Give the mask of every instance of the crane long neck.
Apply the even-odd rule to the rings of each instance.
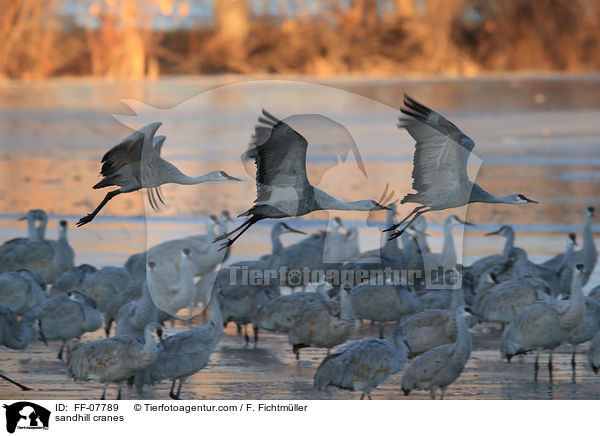
[[[457,288],[452,291],[452,297],[449,315],[446,325],[447,332],[455,332],[457,327],[456,319],[453,315],[459,307],[465,304],[463,291],[462,288]]]
[[[394,371],[392,372],[397,372],[401,370],[405,364],[407,360],[408,354],[408,349],[405,341],[402,335],[394,332],[391,342],[396,350],[396,358],[394,364]]]
[[[451,363],[463,365],[469,359],[472,348],[472,340],[466,324],[466,319],[457,310],[455,317],[455,321],[457,325],[457,338],[454,350],[450,359]]]
[[[272,255],[280,252],[283,251],[283,246],[280,239],[281,230],[280,232],[279,226],[274,226],[271,232],[272,251]]]
[[[444,238],[442,251],[441,255],[442,263],[446,268],[452,268],[456,263],[456,254],[452,232],[452,223],[444,223]]]
[[[504,246],[503,255],[507,257],[509,256],[512,249],[514,248],[515,234],[512,228],[507,228],[506,233],[506,240]]]
[[[136,305],[134,316],[132,322],[136,327],[141,329],[145,327],[145,325],[157,319],[158,310],[150,294],[149,286],[152,286],[151,274],[148,274],[148,283],[144,282],[142,290],[142,294]]]
[[[41,220],[39,225],[36,230],[38,240],[44,240],[45,238],[46,229],[47,225],[47,218],[45,215]]]
[[[569,298],[569,304],[567,310],[560,316],[560,324],[566,329],[570,330],[580,324],[584,312],[585,302],[582,290],[582,282],[583,278],[581,274],[576,273],[573,278],[571,290]]]
[[[589,213],[585,220],[583,233],[582,260],[586,270],[591,272],[596,263],[598,255],[597,250],[595,243],[594,238],[592,227],[592,217]]]
[[[356,319],[353,311],[349,295],[346,291],[342,291],[341,302],[341,314],[340,318],[343,320],[348,321]]]
[[[28,234],[28,239],[31,241],[36,241],[40,240],[38,231],[37,230],[34,217],[30,215],[27,216]]]
[[[223,319],[217,294],[217,291],[213,291],[208,307],[210,313],[209,318],[209,322],[213,327],[215,334],[212,342],[215,347],[222,335],[223,327]]]
[[[488,192],[482,188],[477,184],[473,184],[469,201],[471,203],[475,202],[490,203],[498,203],[513,204],[513,196],[497,196]]]
[[[169,178],[168,182],[176,183],[182,185],[193,185],[212,181],[216,181],[220,180],[212,172],[204,175],[195,177],[186,175],[178,170]]]
[[[144,340],[145,342],[142,351],[142,355],[139,361],[139,365],[140,369],[145,369],[149,366],[155,361],[158,354],[158,349],[156,345],[158,341],[156,337],[152,333],[150,329],[144,329]]]

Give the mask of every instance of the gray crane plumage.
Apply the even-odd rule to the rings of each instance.
[[[350,290],[350,300],[354,314],[357,319],[364,319],[379,323],[379,338],[384,339],[384,323],[393,321],[398,322],[406,315],[416,312],[420,309],[421,303],[414,290],[406,286],[391,284],[378,285],[367,282],[356,286]]]
[[[444,397],[447,387],[459,378],[470,356],[472,348],[471,336],[467,328],[466,318],[472,314],[468,306],[461,306],[455,310],[455,320],[458,332],[455,343],[443,345],[433,348],[417,358],[405,371],[402,381],[402,390],[406,396],[413,390],[429,390],[431,398],[435,400],[437,389],[441,389],[441,400]]]
[[[45,286],[40,284],[41,278],[34,273],[27,270],[21,270],[0,274],[0,303],[9,307],[19,316],[31,311],[39,304],[47,298]]]
[[[74,253],[67,240],[67,221],[61,220],[59,224],[59,236],[58,240],[41,240],[31,241],[27,240],[20,242],[6,244],[0,247],[0,273],[15,271],[22,269],[27,269],[37,274],[47,283],[51,284],[64,272],[74,265]]]
[[[537,351],[534,367],[534,379],[536,382],[539,366],[539,357],[542,351],[550,350],[548,365],[550,378],[552,378],[552,354],[553,350],[568,340],[571,331],[581,323],[585,307],[585,302],[582,292],[582,286],[583,264],[578,264],[575,269],[571,292],[568,300],[548,300],[536,303],[519,313],[515,320],[509,324],[503,335],[500,348],[501,356],[509,361],[514,355],[523,354],[532,351]]]
[[[405,129],[416,141],[412,172],[413,188],[418,192],[407,194],[400,203],[420,203],[409,215],[386,231],[395,230],[412,216],[413,217],[406,226],[392,234],[391,238],[397,237],[419,216],[427,212],[460,207],[474,202],[516,204],[537,203],[521,194],[517,194],[501,197],[491,194],[470,180],[467,171],[468,158],[475,145],[472,139],[467,136],[455,125],[438,113],[404,95],[404,106],[400,111],[409,117],[400,117],[398,126]]]
[[[98,270],[94,266],[86,264],[71,267],[67,270],[56,279],[52,285],[49,294],[50,298],[61,294],[65,294],[72,291],[80,291],[87,276],[96,272]]]
[[[111,318],[110,308],[117,296],[126,290],[133,281],[131,275],[122,267],[107,266],[86,275],[80,288],[82,293],[93,299],[96,303],[99,311],[103,314],[105,321]]]
[[[574,261],[577,263],[582,263],[585,269],[585,273],[583,279],[584,286],[588,281],[596,265],[598,256],[597,248],[594,240],[594,236],[592,226],[592,221],[595,215],[595,209],[593,206],[589,206],[586,211],[586,216],[583,228],[583,241],[581,250],[575,251]],[[566,253],[561,253],[544,262],[542,265],[553,267],[557,267],[563,264]]]
[[[452,290],[452,298],[450,307],[444,310],[436,309],[431,309],[420,312],[407,317],[403,322],[404,330],[404,338],[409,348],[409,355],[411,358],[424,353],[438,346],[455,342],[457,335],[457,326],[455,316],[457,309],[465,304],[463,292],[461,288]]]
[[[106,391],[109,384],[117,382],[119,387],[117,399],[121,399],[121,386],[122,382],[131,378],[137,372],[145,369],[152,365],[156,359],[158,354],[157,342],[163,342],[162,336],[163,332],[162,328],[158,323],[152,322],[147,325],[144,330],[144,343],[136,337],[128,335],[120,335],[109,338],[95,340],[82,345],[74,349],[69,358],[67,365],[67,375],[77,381],[95,380],[104,385],[101,400],[105,399]]]
[[[104,206],[113,198],[119,194],[133,192],[146,188],[150,204],[154,209],[158,208],[158,201],[164,204],[159,188],[162,184],[173,183],[183,185],[193,185],[213,181],[241,180],[230,176],[223,171],[214,171],[198,177],[191,177],[184,174],[172,164],[160,156],[165,137],[153,137],[162,123],[154,122],[139,129],[113,147],[103,156],[101,172],[102,180],[92,187],[98,189],[113,186],[119,186],[118,189],[108,192],[96,209],[78,221],[77,226],[81,226],[91,222]]]
[[[332,386],[353,391],[361,391],[361,400],[366,396],[371,400],[371,391],[386,380],[389,376],[398,372],[402,369],[407,359],[407,347],[403,338],[403,327],[397,324],[393,330],[389,341],[378,339],[364,339],[350,343],[325,358],[318,367],[314,377],[314,385],[316,389],[322,390],[328,386]]]
[[[102,314],[97,310],[95,302],[90,298],[76,291],[72,291],[67,294],[60,294],[54,297],[47,299],[34,309],[39,317],[42,331],[47,340],[61,340],[62,342],[57,358],[62,360],[63,350],[67,348],[67,355],[70,351],[71,345],[71,339],[78,338],[86,332],[93,332],[99,329],[102,325]]]
[[[24,314],[19,321],[14,311],[6,305],[0,304],[0,344],[12,349],[19,350],[26,348],[34,340],[39,336],[42,341],[47,342],[40,328],[40,324],[38,316],[33,312],[29,312]],[[0,377],[24,390],[31,390],[27,387],[6,376],[0,372]]]
[[[588,350],[588,364],[595,374],[597,374],[600,367],[600,332],[593,337]]]
[[[298,360],[301,348],[313,347],[318,348],[326,348],[329,354],[330,349],[345,342],[350,336],[354,329],[355,319],[348,291],[342,291],[340,297],[340,303],[329,300],[316,301],[309,304],[295,316],[288,332],[288,341],[292,346]]]

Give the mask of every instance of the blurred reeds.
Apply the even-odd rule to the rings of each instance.
[[[384,2],[373,0],[319,0],[317,10],[308,7],[307,1],[296,0],[294,14],[287,14],[288,1],[280,1],[280,14],[251,14],[246,0],[213,0],[212,24],[196,23],[190,27],[158,28],[153,21],[160,15],[169,15],[184,19],[189,12],[190,0],[98,0],[83,2],[89,23],[82,24],[59,13],[62,0],[0,0],[0,78],[37,79],[55,76],[76,76],[85,75],[109,78],[153,78],[160,75],[238,73],[251,74],[274,73],[308,74],[324,76],[340,74],[364,74],[377,76],[419,73],[470,75],[486,72],[530,70],[578,72],[599,71],[600,64],[600,0],[424,0],[416,4],[414,0],[390,0]],[[381,8],[382,2],[393,7]]]

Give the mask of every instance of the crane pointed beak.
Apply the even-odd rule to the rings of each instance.
[[[495,231],[484,234],[484,236],[489,236],[498,235],[500,234],[500,230],[496,230],[498,231]]]
[[[21,217],[20,217],[16,220],[21,221],[27,220],[27,216],[26,215]]]
[[[225,177],[226,179],[234,181],[242,181],[242,179],[231,176],[226,174]]]
[[[539,202],[531,199],[526,199],[527,203],[530,203],[539,204]]]

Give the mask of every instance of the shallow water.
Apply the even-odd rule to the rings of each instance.
[[[564,251],[566,232],[581,231],[586,205],[600,206],[600,76],[582,76],[569,78],[496,78],[472,80],[382,81],[338,80],[319,86],[292,82],[247,82],[216,88],[220,79],[169,78],[153,82],[50,81],[36,84],[0,83],[0,241],[25,234],[25,224],[15,219],[31,208],[44,208],[52,215],[47,236],[54,239],[58,220],[65,218],[71,224],[95,207],[105,193],[93,190],[103,153],[131,131],[126,127],[160,119],[164,124],[159,132],[168,135],[163,154],[189,174],[202,174],[217,168],[246,179],[243,183],[164,187],[167,206],[157,212],[150,211],[140,192],[124,195],[112,200],[93,223],[68,233],[76,255],[76,264],[121,265],[129,255],[166,240],[204,231],[205,216],[226,208],[237,214],[246,209],[254,197],[253,173],[239,162],[261,106],[282,117],[300,113],[323,113],[347,127],[365,163],[368,179],[358,170],[353,156],[337,163],[327,136],[314,136],[307,160],[310,180],[341,199],[378,198],[388,182],[398,197],[409,191],[413,142],[394,126],[403,91],[443,112],[477,142],[473,171],[479,184],[498,194],[519,192],[539,201],[540,205],[516,206],[475,205],[459,212],[478,226],[466,229],[464,237],[455,236],[459,255],[466,265],[481,256],[502,251],[503,239],[481,236],[503,224],[512,224],[517,232],[516,245],[524,248],[535,262]],[[325,352],[308,349],[296,363],[283,335],[263,334],[258,349],[246,348],[230,327],[208,366],[184,386],[185,398],[357,398],[356,394],[334,390],[316,394],[312,389],[312,375]],[[570,383],[569,349],[565,348],[555,355],[554,385],[547,383],[542,369],[539,384],[531,383],[532,356],[508,365],[499,360],[499,333],[485,329],[474,333],[474,353],[463,375],[447,392],[450,398],[598,398],[599,382],[585,367],[584,345],[580,349],[577,384]],[[67,382],[63,365],[55,359],[57,345],[35,344],[23,352],[0,348],[0,368],[9,376],[36,387],[26,398],[95,398],[100,392],[96,385]],[[270,251],[270,223],[258,223],[235,244],[230,261],[254,258]],[[339,213],[348,227],[359,227],[361,250],[373,249],[379,244],[380,230],[368,226],[363,213]],[[329,215],[322,211],[290,223],[311,233],[326,226]],[[429,215],[430,244],[435,252],[441,250],[441,225],[446,213]],[[373,393],[373,398],[403,398],[399,390],[400,372]],[[148,398],[162,398],[168,393],[168,383],[147,389]],[[0,381],[2,397],[21,398],[23,393]],[[354,337],[375,336],[375,329],[362,325]],[[585,291],[600,284],[600,272],[597,268]],[[284,245],[300,239],[294,235],[284,235]],[[84,336],[84,340],[100,337],[98,332]],[[408,398],[427,398],[425,393],[416,393]],[[411,210],[403,205],[400,214]],[[135,399],[134,390],[125,395]]]

